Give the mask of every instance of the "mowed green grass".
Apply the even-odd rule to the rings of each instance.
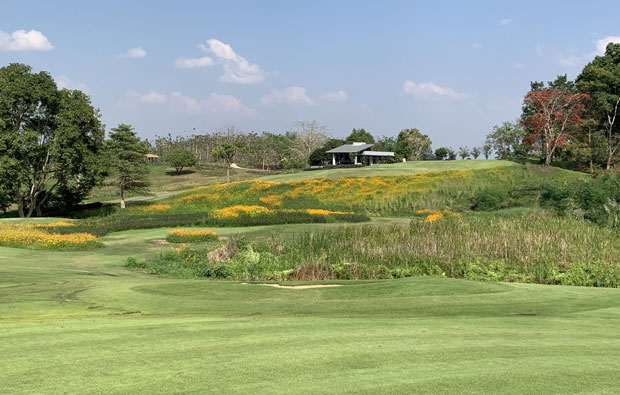
[[[355,168],[348,168],[321,170],[305,171],[294,173],[284,173],[259,177],[259,179],[269,181],[290,181],[323,178],[350,177],[391,176],[414,174],[422,173],[431,171],[436,172],[450,170],[488,169],[500,166],[514,166],[518,163],[502,160],[455,160],[451,161],[416,161],[401,163],[389,164],[385,164]]]
[[[161,250],[166,229],[114,233],[103,238],[106,248],[76,252],[55,252],[0,248],[0,387],[2,393],[437,393],[448,394],[617,393],[620,370],[620,290],[482,282],[425,277],[400,280],[343,282],[341,287],[310,289],[277,289],[255,284],[200,280],[178,280],[155,277],[126,270],[122,264],[128,255],[140,258]],[[292,232],[323,225],[293,225],[261,228],[216,229],[220,234],[245,233],[248,237],[265,236],[274,230]]]

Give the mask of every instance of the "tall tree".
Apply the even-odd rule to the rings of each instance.
[[[528,133],[524,139],[531,144],[539,142],[545,158],[544,165],[550,165],[557,148],[566,145],[569,141],[571,134],[582,122],[581,117],[585,110],[585,103],[589,98],[588,94],[571,93],[566,90],[551,87],[546,89],[530,91],[524,98],[524,104],[534,110],[524,121],[528,128]]]
[[[505,122],[501,125],[495,125],[491,133],[487,135],[485,145],[488,149],[487,154],[493,149],[498,159],[509,159],[513,158],[521,153],[522,140],[526,134],[524,130],[517,123]]]
[[[471,149],[471,155],[475,161],[481,154],[481,149],[479,147],[475,147]]]
[[[434,153],[435,155],[439,160],[443,160],[447,158],[449,153],[449,152],[448,148],[444,147],[439,147],[441,148],[437,148]]]
[[[51,76],[45,72],[33,73],[31,67],[21,64],[11,64],[0,69],[0,182],[3,186],[0,191],[3,196],[0,200],[17,204],[19,215],[25,217],[42,214],[42,210],[52,201],[67,206],[81,201],[103,175],[103,168],[100,163],[100,148],[104,133],[97,111],[91,106],[89,97],[78,91],[58,90]]]
[[[466,159],[470,157],[470,149],[466,146],[461,146],[463,147],[459,147],[458,153],[462,160]]]
[[[349,136],[345,140],[346,144],[351,144],[355,142],[363,142],[369,144],[375,144],[375,138],[363,128],[357,129],[354,128]]]
[[[306,121],[299,121],[294,123],[293,127],[290,133],[294,138],[296,151],[303,159],[307,163],[308,160],[313,151],[323,146],[328,137],[327,134],[327,126],[319,124],[317,121],[304,122]]]
[[[397,143],[397,139],[394,137],[382,136],[376,140],[373,150],[380,151],[394,152],[396,151]]]
[[[493,147],[489,143],[485,143],[482,147],[482,152],[485,158],[485,160],[488,160]]]
[[[106,141],[106,148],[109,155],[111,167],[115,172],[116,183],[119,187],[120,191],[120,205],[121,209],[125,209],[125,200],[126,192],[131,191],[143,191],[148,187],[149,183],[148,177],[149,171],[146,155],[148,152],[148,145],[137,136],[131,125],[124,124],[120,124],[115,128],[111,129],[109,140]]]
[[[581,92],[588,94],[593,99],[588,109],[594,119],[597,119],[601,129],[605,131],[607,146],[607,153],[606,168],[609,169],[613,167],[617,157],[620,153],[620,44],[608,43],[604,56],[598,56],[586,66],[577,78],[577,86]]]
[[[190,167],[195,166],[197,161],[196,157],[194,153],[186,149],[178,149],[170,152],[165,156],[165,160],[170,166],[174,167],[177,175],[181,174],[181,171],[186,167]]]
[[[243,136],[237,133],[234,128],[228,128],[223,140],[218,146],[218,147],[212,150],[212,155],[216,158],[223,160],[226,165],[226,182],[230,183],[230,170],[231,166],[235,161],[235,159],[239,153],[247,150],[247,145],[243,138]]]
[[[415,129],[405,129],[400,132],[397,138],[397,153],[409,160],[421,160],[432,155],[431,145],[432,143],[428,135],[422,134],[419,130],[414,128]]]

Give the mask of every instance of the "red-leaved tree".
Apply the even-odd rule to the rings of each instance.
[[[524,99],[524,105],[532,109],[533,113],[523,121],[528,132],[524,139],[525,143],[533,145],[539,141],[545,157],[545,165],[550,165],[554,154],[557,148],[566,145],[570,140],[571,134],[583,121],[581,117],[585,111],[585,104],[590,98],[587,94],[579,93],[572,93],[556,88],[548,88],[529,92]]]

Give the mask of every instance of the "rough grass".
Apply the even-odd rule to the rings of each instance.
[[[94,252],[48,252],[0,248],[0,351],[3,361],[0,383],[3,393],[273,393],[329,393],[336,392],[369,393],[527,394],[544,392],[554,394],[615,393],[620,366],[620,335],[620,291],[615,289],[488,283],[428,277],[378,282],[343,282],[343,287],[297,290],[221,281],[171,280],[128,271],[121,267],[126,256],[147,257],[162,247],[154,242],[165,237],[166,229],[116,233],[102,238],[108,247]],[[258,231],[253,229],[215,229],[220,234]],[[284,228],[296,232],[300,225]]]
[[[236,205],[257,205],[272,209],[320,209],[350,211],[372,215],[387,216],[410,216],[418,209],[450,209],[456,211],[465,211],[474,206],[476,197],[487,195],[489,191],[496,191],[499,197],[495,208],[522,206],[529,207],[537,205],[544,186],[574,182],[586,176],[578,173],[552,168],[529,165],[501,166],[485,169],[474,169],[435,171],[407,175],[362,177],[366,168],[359,169],[358,177],[318,178],[275,182],[262,180],[257,180],[200,187],[159,202],[170,213],[206,212]],[[148,204],[130,209],[127,214],[139,213],[150,208]]]
[[[224,244],[236,243],[236,255],[214,260],[208,250],[189,248],[170,251],[144,261],[138,266],[149,273],[173,276],[209,277],[250,280],[285,280],[382,279],[429,275],[492,281],[510,281],[588,286],[617,287],[620,283],[620,233],[611,229],[601,228],[586,221],[554,217],[543,212],[536,212],[528,215],[500,217],[475,215],[463,218],[446,216],[431,222],[422,219],[403,224],[345,226],[301,233],[288,237],[276,234],[243,243],[230,239]]]

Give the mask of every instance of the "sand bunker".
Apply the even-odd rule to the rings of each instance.
[[[343,285],[341,284],[326,284],[304,285],[290,285],[270,284],[254,284],[256,285],[260,285],[267,286],[275,288],[290,289],[310,289],[317,288],[338,287]],[[246,285],[249,283],[241,283]]]

